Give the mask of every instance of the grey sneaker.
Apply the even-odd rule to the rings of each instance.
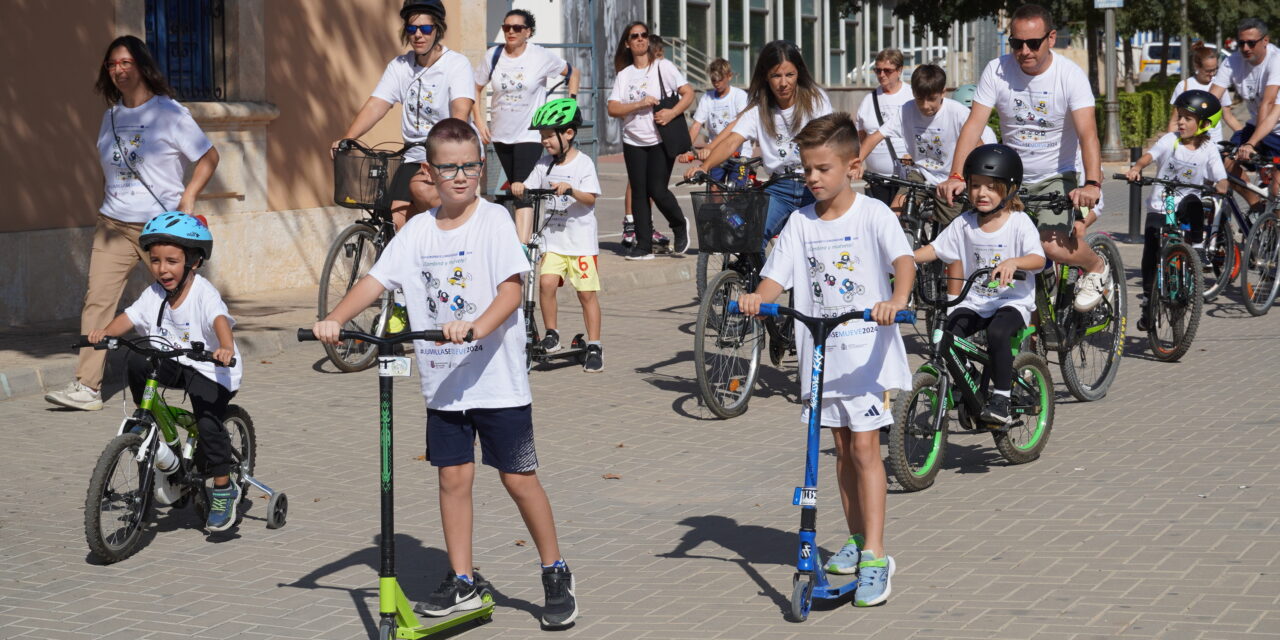
[[[877,558],[872,552],[863,550],[859,566],[859,578],[855,591],[854,602],[855,606],[862,607],[876,606],[888,600],[891,592],[891,586],[890,581],[895,569],[894,559],[890,555],[883,558]]]
[[[45,400],[53,404],[74,409],[94,411],[104,408],[100,391],[95,391],[77,381],[73,381],[64,389],[51,392],[44,396]]]
[[[548,329],[541,342],[540,345],[545,353],[553,353],[559,351],[562,347],[559,338],[558,332],[554,329]]]
[[[825,568],[828,573],[843,575],[848,575],[856,573],[860,559],[861,549],[865,542],[862,534],[854,534],[849,537],[840,551],[830,558]]]
[[[237,508],[241,495],[240,488],[236,482],[230,482],[226,487],[213,487],[209,489],[209,504],[210,508],[206,526],[210,531],[224,531],[235,525]]]
[[[595,373],[602,372],[604,368],[602,357],[602,346],[592,344],[587,346],[583,367],[584,371],[591,373]]]

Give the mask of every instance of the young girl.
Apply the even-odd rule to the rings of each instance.
[[[992,394],[980,417],[983,422],[1003,426],[1011,423],[1010,408],[1013,353],[1007,346],[1018,331],[1026,327],[1035,308],[1034,279],[1013,281],[1015,271],[1037,272],[1045,266],[1045,258],[1037,229],[1016,194],[1022,182],[1023,170],[1021,159],[1013,149],[1001,144],[987,144],[976,148],[966,159],[963,173],[973,211],[965,212],[942,231],[933,243],[915,251],[915,260],[922,263],[940,259],[946,262],[962,261],[965,277],[982,268],[991,267],[990,275],[976,281],[965,298],[953,308],[946,322],[946,330],[965,337],[983,329],[987,330],[991,366],[990,375]],[[996,289],[986,286],[993,280],[998,282]]]
[[[828,97],[811,76],[799,49],[790,42],[778,40],[765,45],[755,66],[748,92],[749,101],[728,135],[721,138],[699,165],[690,168],[684,175],[690,179],[699,172],[708,173],[720,166],[748,140],[756,142],[760,147],[764,165],[771,175],[798,173],[801,165],[798,148],[793,138],[811,120],[833,112]],[[813,194],[806,188],[800,176],[776,181],[766,188],[770,198],[763,243],[777,235],[791,213],[815,201]]]
[[[1206,90],[1191,90],[1183,93],[1174,101],[1177,133],[1167,133],[1129,169],[1127,179],[1140,180],[1143,169],[1150,164],[1156,163],[1159,178],[1197,185],[1212,181],[1219,192],[1225,193],[1227,188],[1227,174],[1216,146],[1210,143],[1210,131],[1217,126],[1222,111],[1218,99]],[[1139,331],[1149,331],[1151,321],[1147,299],[1153,282],[1160,243],[1160,226],[1164,224],[1164,188],[1154,188],[1150,194],[1144,236],[1144,245],[1141,265],[1142,275],[1142,311],[1137,326]],[[1203,204],[1192,189],[1179,189],[1175,195],[1178,200],[1177,217],[1179,223],[1191,226],[1185,238],[1196,249],[1202,251],[1205,216]]]

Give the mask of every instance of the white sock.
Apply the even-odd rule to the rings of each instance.
[[[993,389],[993,395],[996,395],[1006,397],[1011,397],[1011,390]]]

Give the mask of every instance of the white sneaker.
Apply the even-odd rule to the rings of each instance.
[[[1074,309],[1079,312],[1087,312],[1092,310],[1100,304],[1104,297],[1109,276],[1109,267],[1104,265],[1104,271],[1100,273],[1087,273],[1077,284],[1077,292],[1074,302]]]
[[[73,381],[64,389],[48,393],[44,396],[45,400],[53,404],[69,408],[92,411],[103,409],[103,404],[100,391],[95,391],[77,381]]]

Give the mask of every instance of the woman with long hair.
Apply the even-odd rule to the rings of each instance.
[[[614,57],[616,77],[607,105],[609,115],[622,120],[624,160],[632,193],[632,211],[635,222],[636,239],[626,258],[632,260],[652,259],[652,215],[649,203],[651,197],[670,225],[674,238],[673,252],[681,254],[689,247],[689,224],[668,185],[676,157],[664,149],[657,127],[668,123],[687,109],[693,101],[693,90],[679,70],[668,60],[654,58],[648,26],[642,22],[632,22],[624,31]],[[661,97],[678,92],[679,101],[671,109],[656,109]]]
[[[832,112],[829,98],[813,79],[799,49],[792,43],[778,39],[765,45],[755,65],[748,91],[749,102],[728,134],[723,136],[699,165],[690,168],[685,175],[689,179],[699,172],[709,173],[714,168],[720,166],[749,139],[760,146],[764,166],[772,176],[788,175],[765,188],[770,195],[764,243],[779,233],[789,214],[815,200],[804,184],[801,174],[799,152],[793,138],[809,121]]]
[[[864,98],[857,112],[856,121],[860,143],[865,141],[867,136],[878,131],[887,133],[900,131],[901,107],[914,97],[911,90],[902,81],[903,53],[896,49],[884,49],[876,55],[873,68],[879,86]],[[905,140],[898,135],[890,135],[873,148],[866,162],[864,170],[884,175],[895,175],[901,157],[907,153]],[[875,185],[867,187],[867,195],[891,205],[897,191],[895,187]]]
[[[135,36],[122,36],[112,41],[106,49],[94,89],[108,102],[96,143],[104,179],[104,198],[96,221],[89,267],[89,277],[81,318],[81,334],[106,326],[113,318],[128,276],[138,262],[148,261],[138,241],[143,228],[152,218],[169,211],[194,212],[195,201],[214,173],[219,161],[219,154],[185,107],[178,102],[144,42]],[[84,410],[102,409],[101,386],[106,351],[81,349],[74,380],[66,388],[46,394],[45,399],[53,404]],[[190,180],[183,184],[185,168],[194,162]]]

